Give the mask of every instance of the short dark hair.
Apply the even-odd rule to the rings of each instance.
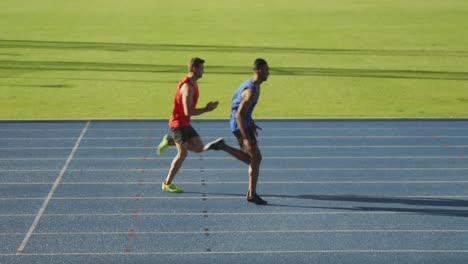
[[[267,64],[266,60],[265,60],[261,58],[257,58],[254,62],[253,66],[253,70],[256,70],[261,69],[264,65],[268,65]]]
[[[188,68],[189,72],[191,71],[193,67],[197,68],[201,67],[199,66],[205,63],[205,60],[202,59],[197,57],[195,57],[191,59],[189,63]]]

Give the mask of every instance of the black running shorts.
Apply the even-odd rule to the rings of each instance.
[[[191,126],[190,125],[188,126],[184,126],[176,128],[172,128],[171,126],[171,130],[173,133],[173,138],[175,142],[181,145],[191,139],[191,138],[198,137],[199,135],[195,129]]]
[[[252,145],[256,145],[257,143],[256,135],[255,134],[255,130],[253,127],[249,127],[248,129],[247,127],[247,135]],[[242,135],[240,131],[235,131],[233,133],[237,139],[240,147],[242,148],[243,146],[243,139]]]

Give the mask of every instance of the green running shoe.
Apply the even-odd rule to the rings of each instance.
[[[169,192],[180,193],[184,192],[183,189],[180,188],[173,183],[169,184],[168,185],[163,182],[161,187],[162,189],[163,190]]]
[[[163,151],[169,147],[169,142],[172,138],[172,137],[166,134],[163,138],[157,149],[156,155],[157,154],[159,157]]]

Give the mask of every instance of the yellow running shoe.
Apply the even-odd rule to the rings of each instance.
[[[163,138],[157,149],[156,155],[157,154],[159,157],[163,151],[169,147],[169,142],[172,138],[172,137],[166,134]]]
[[[167,184],[166,185],[163,181],[161,188],[162,188],[162,190],[169,192],[180,193],[184,192],[183,189],[180,188],[173,183]]]

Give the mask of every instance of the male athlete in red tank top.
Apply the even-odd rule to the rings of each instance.
[[[198,87],[191,81],[189,77],[184,77],[179,83],[176,90],[174,102],[174,107],[172,115],[169,121],[169,126],[172,128],[176,128],[184,126],[190,126],[190,116],[185,114],[184,109],[183,100],[181,92],[180,92],[182,87],[187,83],[193,90],[193,94],[192,101],[195,108],[198,102],[199,92]]]
[[[204,145],[197,131],[191,126],[190,121],[191,116],[200,115],[204,113],[212,111],[217,108],[218,102],[216,101],[207,103],[205,107],[201,108],[197,108],[199,94],[197,82],[203,75],[205,61],[199,58],[192,58],[189,64],[189,71],[188,76],[182,79],[179,83],[175,92],[174,106],[172,115],[169,121],[169,126],[173,133],[173,138],[166,134],[158,147],[157,154],[160,155],[162,151],[171,145],[176,145],[178,152],[172,162],[166,179],[162,184],[162,190],[170,192],[183,192],[183,190],[174,184],[172,182],[188,154],[188,150],[198,153],[204,151]]]

